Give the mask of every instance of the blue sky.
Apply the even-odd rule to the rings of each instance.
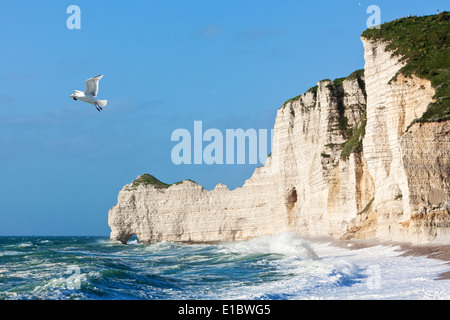
[[[209,190],[221,181],[232,189],[242,185],[251,175],[256,165],[174,165],[171,160],[171,150],[177,143],[171,141],[171,133],[179,127],[193,131],[194,120],[202,120],[203,128],[234,129],[273,129],[276,111],[284,101],[305,91],[322,79],[343,77],[364,66],[363,47],[359,37],[366,28],[368,6],[374,4],[380,6],[382,22],[410,15],[426,15],[449,9],[448,1],[293,1],[237,0],[217,1],[177,0],[153,1],[22,1],[3,0],[0,4],[1,69],[0,74],[0,235],[109,235],[107,212],[116,202],[119,190],[142,173],[150,173],[166,183],[192,178]],[[67,98],[75,88],[84,91],[84,80],[99,74],[105,74],[100,83],[99,97],[108,100],[108,106],[100,113],[91,105]],[[74,4],[81,8],[81,30],[70,30],[66,27],[67,7]]]

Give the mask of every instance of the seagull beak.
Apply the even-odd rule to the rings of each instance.
[[[74,97],[73,96],[73,94],[68,97],[70,98]]]

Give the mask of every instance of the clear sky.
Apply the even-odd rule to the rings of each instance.
[[[123,1],[53,1],[1,0],[0,5],[0,180],[0,235],[110,235],[107,220],[108,210],[116,203],[119,190],[142,173],[150,173],[168,184],[189,178],[211,190],[219,181],[233,189],[242,185],[257,165],[174,165],[171,160],[171,150],[177,144],[171,140],[171,133],[179,127],[193,131],[194,120],[202,120],[204,129],[273,129],[276,112],[283,102],[302,93],[323,79],[343,77],[364,66],[363,49],[359,36],[366,29],[367,7],[374,4],[380,6],[382,23],[409,15],[427,15],[449,9],[449,0],[407,1],[366,1],[362,0],[322,1],[285,0],[281,1],[252,0],[203,1],[195,0]],[[99,74],[105,74],[100,83],[99,98],[108,100],[108,106],[100,113],[91,105],[68,98],[74,89],[85,91],[84,80]],[[65,12],[72,3],[81,9],[81,29],[67,29],[66,22],[70,15]]]

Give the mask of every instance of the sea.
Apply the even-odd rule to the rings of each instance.
[[[407,299],[421,300],[450,299],[450,280],[438,280],[441,274],[450,271],[449,262],[420,256],[404,255],[398,245],[377,245],[360,248],[337,246],[331,241],[312,241],[287,233],[276,236],[268,236],[245,241],[210,244],[188,244],[165,242],[144,245],[133,239],[126,245],[101,237],[0,237],[0,300],[308,300]]]

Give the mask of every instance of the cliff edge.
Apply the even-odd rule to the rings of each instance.
[[[189,179],[170,186],[147,174],[142,175],[119,191],[118,202],[109,212],[108,222],[111,229],[111,239],[126,243],[132,235],[136,235],[141,243],[160,241],[207,242],[241,240],[289,231],[301,235],[326,235],[344,239],[375,238],[416,243],[450,243],[450,111],[448,104],[448,41],[440,39],[450,28],[448,12],[437,16],[404,18],[383,25],[379,31],[368,30],[362,34],[365,63],[364,70],[358,70],[345,78],[321,81],[305,93],[285,102],[278,111],[275,121],[272,152],[263,167],[258,168],[242,187],[231,191],[220,183],[214,190],[208,191]],[[427,41],[402,43],[395,37],[397,29],[402,40],[404,29],[414,33],[410,37],[422,36],[415,28],[427,28]],[[438,34],[435,40],[432,29]],[[440,61],[441,53],[446,59]]]

